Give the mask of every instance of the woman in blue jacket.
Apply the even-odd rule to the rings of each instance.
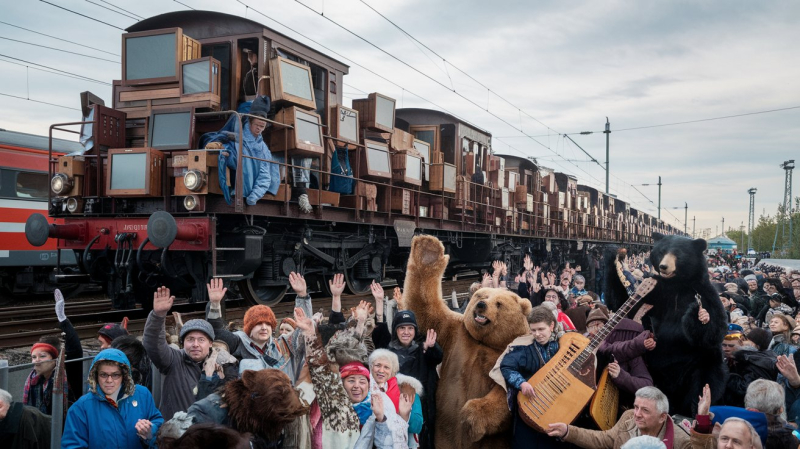
[[[133,382],[130,364],[124,353],[116,349],[104,349],[95,358],[88,376],[89,391],[84,395],[69,409],[62,439],[62,449],[118,449],[131,449],[156,448],[156,434],[164,420],[155,405],[151,393],[144,387]]]

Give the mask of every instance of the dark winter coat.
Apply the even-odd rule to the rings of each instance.
[[[650,336],[639,323],[624,317],[603,343],[598,350],[598,354],[615,359],[621,367],[619,376],[611,380],[621,390],[623,403],[632,403],[633,397],[638,389],[647,386],[653,386],[653,381],[642,356],[646,353],[644,341]]]
[[[420,331],[417,339],[407,347],[402,346],[398,341],[396,331],[389,334],[387,323],[378,323],[372,334],[372,338],[376,348],[384,348],[390,350],[398,356],[399,364],[399,373],[415,378],[422,384],[424,393],[421,399],[422,403],[424,423],[422,432],[420,432],[420,446],[424,449],[434,447],[434,425],[436,417],[436,405],[435,401],[438,378],[435,367],[444,360],[442,347],[437,343],[426,351],[423,351],[424,336]]]
[[[778,371],[776,366],[777,356],[772,350],[759,351],[754,348],[747,346],[739,348],[733,355],[733,359],[729,362],[729,376],[726,386],[725,399],[724,404],[731,406],[744,407],[744,398],[748,387],[751,382],[758,379],[764,379],[772,381],[776,381],[778,375]]]
[[[69,319],[59,323],[59,327],[64,334],[64,347],[66,362],[84,357],[80,338]],[[65,363],[65,369],[68,385],[68,399],[70,403],[74,403],[83,393],[83,364],[75,362]]]
[[[51,431],[51,419],[49,415],[43,415],[36,407],[26,406],[19,402],[12,402],[5,418],[0,421],[0,441],[3,441],[3,447],[10,449],[42,449],[50,447]]]
[[[159,409],[167,419],[171,419],[176,411],[186,411],[197,399],[198,383],[203,372],[202,367],[204,362],[194,362],[184,350],[176,349],[168,345],[165,338],[165,317],[160,317],[151,311],[146,322],[142,342],[151,360],[163,377],[162,392]]]

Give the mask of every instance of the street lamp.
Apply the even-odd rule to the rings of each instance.
[[[685,205],[683,209],[685,210],[684,228],[684,232],[687,236],[688,214],[688,203],[685,202]],[[667,209],[671,209],[674,210],[681,209],[680,207],[671,207]]]
[[[657,185],[658,187],[658,218],[660,221],[661,217],[661,188],[662,184],[661,180],[661,176],[659,176]],[[650,186],[654,184],[652,184],[639,184],[642,186]]]

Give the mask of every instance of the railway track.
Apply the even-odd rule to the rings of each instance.
[[[38,341],[42,336],[60,333],[52,302],[45,305],[21,306],[0,309],[0,349],[5,349],[28,346]],[[66,303],[65,311],[81,339],[96,337],[100,325],[110,322],[121,322],[124,317],[128,318],[128,331],[135,334],[143,332],[147,316],[143,309],[109,310],[111,302],[106,300]],[[174,304],[170,312],[179,312],[184,322],[190,319],[204,317],[206,303],[190,303],[184,299]],[[448,302],[453,290],[457,291],[459,304],[465,300],[469,286],[476,278],[462,279],[455,281],[444,281],[442,290],[443,296]],[[228,321],[241,320],[249,305],[243,299],[228,299],[226,303],[226,317]],[[294,300],[286,300],[272,308],[278,320],[293,315]],[[362,300],[371,299],[371,295],[342,295],[342,310],[347,313],[350,307],[354,307]],[[330,297],[313,298],[313,311],[323,311],[326,315],[330,308]],[[391,289],[396,284],[388,282],[384,287],[387,295],[391,296]],[[171,314],[167,316],[167,328],[174,327],[174,320]]]

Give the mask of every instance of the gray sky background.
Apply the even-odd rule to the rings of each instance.
[[[718,117],[800,106],[800,59],[798,55],[800,3],[791,1],[756,2],[744,1],[654,2],[614,1],[482,1],[364,0],[440,55],[491,89],[492,93],[408,38],[358,0],[305,0],[306,5],[345,26],[445,85],[446,89],[339,28],[295,1],[241,1],[276,20],[270,20],[234,0],[181,0],[191,8],[214,10],[249,17],[317,49],[316,45],[276,22],[292,28],[340,53],[332,56],[352,66],[345,80],[345,104],[374,90],[398,99],[398,107],[442,108],[494,134],[493,150],[501,154],[538,157],[541,164],[577,176],[580,183],[604,189],[605,172],[559,134],[593,130],[595,134],[571,136],[600,162],[605,162],[605,137],[601,132],[607,115],[611,124],[611,191],[637,208],[656,215],[655,205],[629,185],[633,184],[652,201],[657,203],[657,187],[637,186],[663,179],[662,206],[679,210],[662,211],[662,219],[682,228],[685,202],[689,205],[689,233],[696,215],[696,229],[711,228],[712,236],[725,216],[725,227],[746,224],[750,187],[757,187],[756,212],[773,214],[783,197],[784,172],[778,165],[789,158],[799,159],[800,109],[705,122],[627,131],[622,129]],[[110,62],[0,39],[0,93],[79,108],[79,91],[90,90],[110,103],[111,85],[60,76],[20,66],[17,58],[109,83],[120,78],[119,57],[46,37],[0,23],[0,36],[116,61]],[[119,54],[121,30],[66,12],[39,0],[16,1],[0,0],[1,21]],[[80,112],[0,95],[0,128],[46,135],[51,123],[79,120]],[[100,7],[115,4],[141,17],[187,8],[173,0],[63,0],[48,1],[123,28],[137,21]],[[356,66],[353,62],[367,67],[403,87],[393,85]],[[800,195],[800,182],[795,182],[794,196]],[[481,107],[455,95],[453,89]],[[492,113],[511,123],[513,128],[494,117]]]

